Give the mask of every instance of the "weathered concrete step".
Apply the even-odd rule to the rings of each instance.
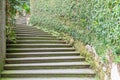
[[[75,51],[75,49],[73,48],[11,48],[7,49],[8,54],[9,53],[13,53],[24,52],[57,52],[70,51]]]
[[[28,29],[31,30],[32,29],[32,30],[41,30],[33,27],[15,27],[15,28],[12,28],[16,30],[28,30]],[[42,30],[41,31],[42,31]]]
[[[6,63],[10,64],[14,64],[25,63],[42,63],[55,62],[70,62],[83,61],[85,60],[85,58],[80,56],[59,56],[55,57],[35,57],[21,58],[8,58],[6,59]]]
[[[54,48],[58,47],[60,48],[67,47],[73,47],[71,45],[67,44],[7,44],[7,47],[10,48],[10,47],[15,48],[46,48],[53,47],[51,48],[56,47]]]
[[[26,35],[24,36],[35,35],[42,35],[53,36],[51,34],[45,33],[34,33],[30,32],[32,33],[28,32],[30,33],[24,32],[26,33],[19,33],[17,32],[14,34],[19,35],[24,35],[22,36]]]
[[[37,30],[15,30],[16,33],[21,33],[19,34],[24,33],[30,33],[43,34],[47,34],[51,35],[48,33],[43,31]]]
[[[34,34],[26,35],[16,34],[16,36],[21,37],[54,37],[56,36],[48,35],[32,35]]]
[[[7,58],[19,58],[22,57],[20,58],[27,57],[42,57],[55,56],[77,56],[81,54],[77,52],[34,52],[32,53],[8,53],[6,54]]]
[[[20,27],[22,28],[12,28],[15,30],[37,30],[42,31],[42,30],[34,28],[24,27],[25,28]]]
[[[40,33],[46,33],[46,32],[39,30],[15,30],[15,32],[21,32],[19,33],[24,32],[29,32]]]
[[[41,32],[36,33],[32,32],[15,32],[16,34],[20,34],[31,35],[29,34],[38,35],[52,35],[50,34],[45,32],[41,33]]]
[[[18,31],[36,31],[45,32],[39,29],[29,28],[28,28],[13,28],[13,30]]]
[[[41,69],[81,69],[90,68],[90,65],[88,63],[84,62],[60,62],[58,63],[34,63],[28,64],[30,63],[22,64],[6,64],[4,67],[5,70],[33,70],[38,69],[36,70]]]
[[[32,35],[15,35],[18,37],[54,37],[56,36],[44,35],[36,35],[30,34]]]
[[[16,37],[17,40],[49,40],[47,41],[52,40],[62,40],[58,38],[48,37]]]
[[[27,77],[29,78],[1,78],[1,80],[96,80],[95,78],[91,78],[89,77],[90,78],[85,77],[87,78],[74,77],[59,77],[47,78],[31,78]]]
[[[94,71],[90,69],[53,69],[49,70],[7,70],[2,72],[2,75],[3,79],[5,77],[9,77],[13,78],[11,77],[18,78],[23,77],[21,78],[26,77],[45,77],[46,79],[46,75],[48,77],[94,77],[95,75]]]
[[[16,40],[16,43],[19,44],[32,44],[30,43],[35,44],[45,43],[54,44],[66,44],[66,42],[62,40]],[[13,42],[7,42],[9,44]]]
[[[16,34],[49,34],[46,32],[34,31],[15,31]],[[49,35],[51,35],[50,33]]]
[[[16,26],[16,28],[23,27],[35,27],[33,26],[29,26],[25,24],[16,24],[15,28]]]
[[[25,44],[30,43],[28,44],[33,43],[33,44],[38,43],[36,44],[40,43],[47,43],[45,44],[52,43],[60,43],[58,44],[64,43],[65,45],[66,42],[62,40],[16,40],[16,43],[24,43]]]
[[[41,29],[38,29],[34,27],[15,27],[12,29],[18,29],[16,30],[23,29],[32,29],[39,30]],[[41,31],[42,31],[43,30],[41,30]]]
[[[27,27],[29,28],[30,27],[31,28],[36,28],[33,26],[29,26],[25,24],[16,24],[16,27],[14,28],[18,28],[21,27],[19,28],[24,27],[22,28]]]

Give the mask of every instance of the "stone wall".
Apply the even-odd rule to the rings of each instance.
[[[5,57],[6,49],[6,43],[5,30],[5,0],[0,0],[0,72],[3,70],[3,66]]]

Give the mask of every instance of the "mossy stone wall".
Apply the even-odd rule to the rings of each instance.
[[[3,69],[4,62],[6,50],[6,43],[5,30],[5,0],[0,0],[0,74]]]

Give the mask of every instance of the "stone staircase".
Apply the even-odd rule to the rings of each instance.
[[[32,27],[23,25],[17,25],[15,29],[16,33],[17,40],[15,44],[11,43],[12,42],[7,42],[7,49],[6,63],[4,66],[4,71],[2,72],[2,76],[1,80],[95,80],[95,72],[91,69],[89,64],[86,61],[85,63],[85,58],[81,56],[80,55],[79,53],[75,51],[75,48],[68,44],[66,42],[47,33]]]

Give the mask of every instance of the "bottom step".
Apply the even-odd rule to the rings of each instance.
[[[53,77],[95,77],[95,74],[93,70],[89,69],[56,69],[46,70],[42,69],[44,70],[7,70],[2,72],[2,77],[5,78],[9,78],[7,77],[12,78],[20,78],[23,77],[21,78],[25,77],[23,78],[31,77],[29,78],[35,77],[39,78],[40,77],[45,77],[43,78],[50,77],[48,78]]]
[[[67,77],[69,78],[65,77],[66,78],[62,77],[64,78],[55,77],[57,78],[53,77],[55,78],[4,78],[0,79],[1,80],[95,80],[95,78],[78,78],[80,77],[76,78],[72,77],[71,78]]]

